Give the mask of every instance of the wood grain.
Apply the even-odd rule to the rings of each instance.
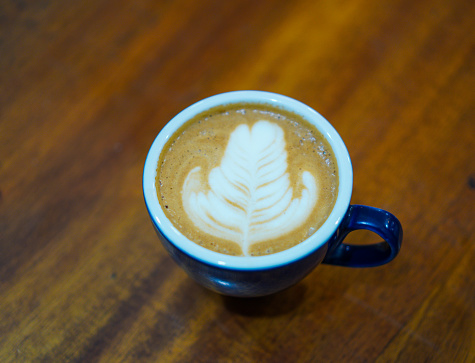
[[[474,216],[475,194],[475,88],[473,24],[475,5],[465,0],[316,1],[148,1],[0,1],[0,362],[142,362],[475,362]],[[390,265],[369,269],[349,269],[322,265],[295,287],[273,296],[245,301],[219,296],[198,286],[177,267],[158,242],[145,209],[141,187],[142,167],[149,147],[158,132],[172,116],[195,101],[217,93],[241,89],[258,89],[281,93],[299,99],[319,111],[333,124],[347,144],[354,167],[353,203],[385,208],[399,217],[405,230],[402,253]],[[367,232],[354,232],[348,239],[354,244],[377,240]]]

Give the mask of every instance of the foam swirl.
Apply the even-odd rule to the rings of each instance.
[[[238,243],[241,247],[244,255],[248,255],[249,246],[255,243],[277,238],[291,231],[304,223],[315,205],[318,197],[318,187],[316,178],[305,170],[301,176],[303,187],[299,198],[293,198],[293,189],[290,185],[288,171],[286,146],[283,130],[276,124],[266,121],[259,121],[253,125],[252,129],[243,124],[239,126],[232,132],[220,166],[212,169],[208,176],[207,186],[199,166],[191,170],[184,183],[182,193],[183,206],[189,217],[198,228],[211,235]]]

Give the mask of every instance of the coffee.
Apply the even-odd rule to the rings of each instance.
[[[177,130],[164,147],[157,166],[156,187],[160,204],[165,214],[175,227],[190,240],[206,248],[225,254],[241,256],[249,255],[256,256],[275,253],[292,247],[308,238],[325,222],[332,210],[338,194],[338,167],[330,145],[320,132],[311,124],[298,115],[267,104],[241,103],[216,107],[194,117]]]

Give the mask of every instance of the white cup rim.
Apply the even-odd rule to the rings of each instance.
[[[212,96],[197,102],[188,107],[179,113],[168,122],[159,133],[153,142],[147,156],[144,167],[143,180],[143,188],[145,203],[154,224],[171,243],[183,252],[196,259],[214,266],[228,269],[249,270],[268,269],[287,264],[300,259],[315,251],[324,245],[336,231],[349,206],[352,191],[353,179],[353,173],[350,157],[344,142],[331,124],[315,110],[297,100],[275,93],[260,91],[233,91]],[[168,219],[161,208],[158,198],[155,183],[158,161],[163,147],[176,130],[185,122],[194,116],[213,107],[234,103],[265,103],[286,109],[298,114],[317,127],[322,134],[326,137],[332,148],[337,161],[339,173],[339,187],[338,196],[331,214],[324,223],[314,234],[304,241],[289,249],[269,255],[251,257],[226,255],[209,250],[191,241],[178,231]]]

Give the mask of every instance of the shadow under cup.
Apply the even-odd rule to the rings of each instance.
[[[222,294],[231,296],[250,297],[265,296],[285,289],[300,281],[319,264],[323,263],[351,267],[371,267],[388,263],[398,254],[402,239],[402,227],[397,218],[387,211],[366,206],[350,205],[353,179],[352,166],[348,152],[341,138],[329,122],[313,109],[298,101],[282,95],[259,91],[237,91],[216,95],[200,101],[185,109],[167,123],[155,139],[146,158],[143,177],[143,188],[145,203],[157,234],[163,245],[179,266],[183,268],[192,278],[205,287]],[[155,184],[158,161],[163,148],[171,136],[187,121],[210,108],[234,103],[262,103],[296,113],[316,127],[331,145],[338,165],[339,175],[339,185],[338,196],[331,214],[320,228],[306,240],[287,250],[264,256],[250,257],[232,256],[218,253],[200,246],[189,240],[176,229],[164,214],[159,203]],[[369,245],[344,245],[343,240],[349,232],[358,229],[366,229],[376,233],[383,238],[383,242]]]

